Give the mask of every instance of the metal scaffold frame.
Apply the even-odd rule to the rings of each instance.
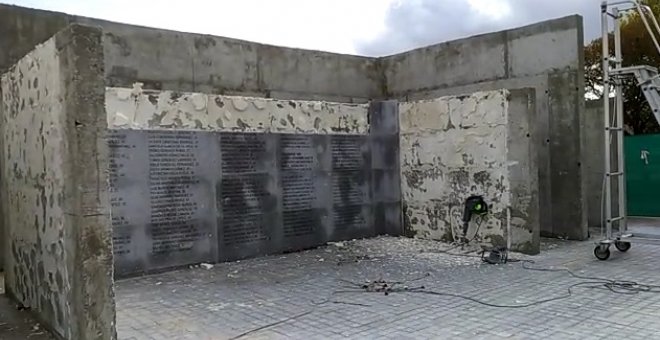
[[[621,21],[627,11],[637,11],[656,48],[660,54],[660,27],[650,7],[643,5],[637,0],[627,1],[603,2],[601,6],[602,34],[603,101],[604,109],[605,139],[605,171],[603,199],[604,203],[604,218],[605,232],[602,239],[598,241],[594,253],[599,260],[606,260],[610,255],[609,247],[613,244],[620,251],[624,252],[630,249],[632,243],[645,243],[660,244],[660,235],[644,234],[629,232],[627,224],[626,195],[626,181],[624,153],[624,123],[623,78],[632,76],[636,78],[656,118],[660,124],[660,82],[657,69],[649,66],[633,66],[623,67],[621,36]],[[614,23],[613,28],[614,58],[610,56],[609,49],[610,27],[609,22],[611,17]],[[610,108],[610,97],[614,98],[614,110]],[[612,230],[616,224],[618,232]],[[616,191],[613,187],[616,180]],[[614,89],[613,93],[609,90]]]

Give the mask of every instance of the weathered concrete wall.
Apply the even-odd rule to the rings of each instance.
[[[202,262],[218,262],[313,247],[327,242],[386,234],[402,235],[398,158],[398,111],[396,102],[377,102],[370,105],[256,98],[164,91],[142,90],[137,86],[133,88],[106,88],[106,109],[111,135],[110,177],[114,236],[115,269],[118,277]]]
[[[380,76],[377,59],[272,46],[221,37],[164,30],[128,25],[58,13],[0,4],[0,70],[7,68],[38,44],[44,41],[71,22],[103,27],[104,35],[105,74],[108,86],[129,87],[135,82],[143,82],[145,88],[154,89],[268,97],[283,99],[301,99],[346,102],[365,102],[369,99],[381,97]]]
[[[582,17],[572,16],[525,27],[458,40],[427,47],[382,59],[382,68],[385,72],[387,97],[405,100],[416,100],[505,88],[532,88],[536,90],[537,123],[538,135],[535,141],[538,151],[542,230],[546,235],[565,236],[574,239],[583,239],[587,237],[585,176],[581,161],[581,129],[584,109],[583,48]]]
[[[7,234],[6,242],[11,252],[8,259],[6,282],[7,288],[21,303],[32,308],[59,333],[66,336],[71,333],[68,324],[72,317],[69,302],[72,273],[69,273],[71,261],[65,245],[65,227],[69,219],[65,214],[65,208],[60,202],[64,197],[64,171],[61,156],[65,154],[63,92],[61,84],[61,65],[57,55],[55,39],[51,39],[24,58],[2,78],[4,114],[3,119],[3,175],[7,197],[2,202],[7,205],[5,211]]]
[[[509,92],[503,90],[469,95],[400,103],[400,116],[402,197],[404,201],[404,225],[408,233],[416,236],[433,239],[458,240],[462,235],[462,224],[461,220],[465,199],[471,195],[482,195],[489,205],[490,212],[482,222],[472,222],[468,234],[470,239],[476,233],[476,241],[494,245],[506,245],[507,208],[511,209],[512,248],[527,253],[539,253],[538,200],[537,164],[535,144],[530,142],[535,129],[533,125],[535,112],[533,90]]]
[[[585,102],[585,116],[583,130],[584,143],[586,152],[584,154],[583,161],[587,174],[588,223],[590,227],[601,227],[604,204],[602,200],[602,195],[605,189],[604,186],[604,140],[605,139],[603,101],[601,100],[591,100]],[[612,199],[614,205],[619,200],[616,194],[618,187],[617,181],[612,181],[612,187],[615,195]],[[612,134],[611,145],[616,145],[617,141],[616,134]],[[610,101],[610,109],[614,111],[614,101]],[[617,156],[613,149],[612,158],[616,160]]]
[[[368,112],[368,104],[350,104],[331,102],[291,100],[278,100],[262,98],[215,95],[200,93],[185,93],[166,91],[142,90],[139,85],[132,88],[107,88],[106,93],[106,109],[108,116],[108,126],[112,128],[131,129],[187,129],[221,131],[298,133],[341,133],[364,134],[369,133]]]
[[[591,101],[587,101],[585,107],[585,124],[583,128],[585,141],[585,147],[589,152],[585,153],[584,162],[587,173],[588,203],[588,225],[594,227],[601,225],[601,213],[602,195],[604,180],[604,127],[603,104],[602,100],[595,100]]]
[[[103,105],[104,97],[103,58],[100,30],[74,26],[59,33],[23,58],[2,76],[2,174],[2,211],[8,252],[5,260],[7,292],[42,319],[56,334],[69,339],[109,339],[115,337],[110,223],[106,173],[107,157],[104,135],[106,124]]]

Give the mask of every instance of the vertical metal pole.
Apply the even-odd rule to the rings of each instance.
[[[609,32],[608,22],[607,3],[603,2],[601,5],[602,42],[602,53],[603,59],[602,63],[603,81],[604,125],[605,129],[604,140],[605,144],[604,148],[605,154],[605,165],[604,169],[606,178],[606,188],[604,193],[605,197],[605,209],[606,239],[612,239],[612,226],[611,221],[612,217],[611,206],[611,180],[610,175],[611,171],[610,167],[611,165],[610,160],[611,156],[610,145],[610,127],[609,86],[609,43],[608,30]]]
[[[624,134],[623,89],[622,82],[619,80],[615,82],[616,118],[617,153],[617,172],[622,173],[617,177],[618,181],[618,214],[622,219],[618,221],[619,233],[621,234],[625,232],[627,227],[626,190],[626,181],[624,153]],[[622,53],[621,32],[620,25],[621,15],[618,8],[613,8],[614,24],[614,38],[615,48],[616,68],[622,68]]]
[[[507,224],[506,228],[507,236],[507,249],[510,250],[511,250],[512,237],[511,236],[511,212],[510,207],[507,207]]]

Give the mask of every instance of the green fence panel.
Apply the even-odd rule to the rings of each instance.
[[[660,134],[629,136],[625,137],[625,156],[627,176],[627,201],[628,215],[633,216],[639,216],[660,217]]]

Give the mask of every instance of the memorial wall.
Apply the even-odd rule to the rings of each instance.
[[[362,105],[298,101],[281,101],[258,98],[230,97],[202,94],[143,91],[137,87],[133,89],[108,88],[106,92],[106,108],[110,130],[108,137],[110,152],[110,181],[116,276],[123,276],[203,262],[218,262],[308,248],[328,242],[387,234],[398,235],[402,234],[398,165],[398,115],[396,102],[384,102]]]

